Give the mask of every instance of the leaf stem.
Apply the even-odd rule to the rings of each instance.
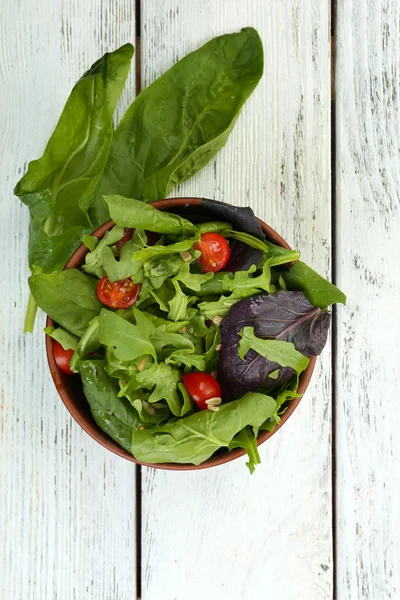
[[[32,333],[33,331],[36,313],[37,309],[37,305],[36,302],[33,297],[30,293],[27,309],[24,326],[24,332],[26,333],[27,332]]]

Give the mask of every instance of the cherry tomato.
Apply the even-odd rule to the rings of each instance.
[[[124,235],[120,240],[115,243],[118,253],[120,253],[122,246],[128,241],[132,238],[135,230],[131,228],[124,228]]]
[[[129,228],[124,228],[124,236],[120,240],[115,243],[117,250],[119,255],[120,254],[122,246],[128,241],[132,239],[133,235],[134,235],[135,229]],[[145,231],[147,239],[147,245],[152,246],[156,244],[160,239],[160,235],[156,233],[148,231]]]
[[[99,282],[97,286],[97,295],[101,302],[107,306],[114,308],[121,309],[127,308],[133,305],[136,301],[138,297],[140,289],[140,285],[134,283],[130,277],[111,283],[106,275]]]
[[[53,352],[55,361],[57,365],[63,373],[70,375],[74,374],[69,367],[69,363],[75,350],[70,349],[65,351],[60,343],[53,339]]]
[[[204,273],[211,272],[216,272],[222,269],[228,262],[230,255],[230,248],[226,239],[217,233],[206,233],[201,236],[200,241],[196,242],[194,246],[195,249],[200,251],[201,255],[198,259]]]
[[[193,372],[183,376],[182,380],[189,394],[201,410],[204,410],[208,408],[206,401],[212,398],[221,398],[221,389],[217,380],[209,374],[202,372]]]

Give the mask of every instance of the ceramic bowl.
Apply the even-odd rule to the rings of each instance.
[[[203,469],[227,463],[244,455],[245,451],[241,449],[228,450],[219,452],[200,465],[178,464],[173,463],[157,464],[143,463],[137,460],[115,442],[97,425],[92,416],[83,392],[80,376],[65,375],[56,365],[53,352],[53,341],[50,336],[46,336],[46,351],[51,374],[58,392],[64,404],[72,416],[83,429],[97,442],[118,456],[135,463],[166,470],[177,470],[181,471]],[[158,209],[178,213],[189,218],[196,210],[201,211],[202,198],[172,198],[151,203]],[[282,416],[280,424],[276,426],[273,432],[263,431],[258,436],[257,445],[262,444],[281,429],[298,406],[303,396],[291,400],[286,411]],[[316,357],[311,357],[308,367],[300,376],[298,392],[303,395],[309,384],[314,369]],[[79,268],[84,262],[88,249],[82,244],[71,257],[64,269]],[[289,245],[283,240],[281,236],[268,225],[259,219],[260,224],[268,240],[285,248],[290,249]],[[109,221],[95,231],[93,235],[100,238],[115,225],[113,221]],[[53,321],[48,317],[47,326],[53,325]]]

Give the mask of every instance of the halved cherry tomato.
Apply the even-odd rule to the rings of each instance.
[[[201,410],[204,410],[208,408],[206,401],[212,398],[221,398],[221,389],[217,380],[209,374],[202,372],[193,372],[183,376],[182,380],[189,394]]]
[[[195,249],[200,251],[201,255],[198,260],[202,267],[203,273],[212,272],[216,272],[222,269],[228,262],[230,255],[230,248],[226,239],[217,233],[206,233],[201,236],[200,241],[196,242],[194,246]]]
[[[134,235],[135,229],[129,228],[124,228],[124,236],[119,240],[115,244],[119,255],[123,245],[128,241],[132,239],[133,235]],[[152,246],[156,244],[160,239],[160,235],[156,233],[148,231],[145,231],[147,239],[147,245]]]
[[[132,238],[135,230],[131,228],[124,228],[124,235],[120,240],[115,243],[118,253],[120,253],[122,246],[128,241]]]
[[[74,374],[69,367],[69,363],[75,350],[70,349],[65,351],[60,343],[53,339],[53,352],[55,361],[57,365],[63,373],[70,375]]]
[[[133,305],[136,301],[138,297],[140,289],[140,284],[135,284],[130,277],[111,283],[106,275],[99,282],[97,286],[97,295],[101,302],[107,306],[114,308],[121,309],[127,308]]]

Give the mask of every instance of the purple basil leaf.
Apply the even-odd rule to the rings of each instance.
[[[312,306],[301,291],[282,291],[271,295],[262,294],[247,298],[234,305],[221,324],[221,351],[218,378],[221,384],[224,399],[231,400],[240,397],[249,391],[267,390],[287,382],[295,374],[292,369],[267,360],[253,350],[248,351],[244,361],[238,357],[238,344],[240,340],[240,332],[245,326],[254,327],[254,332],[257,337],[292,342],[297,350],[307,356],[319,355],[325,345],[331,318],[330,312]],[[268,376],[279,368],[278,378],[273,379]]]

